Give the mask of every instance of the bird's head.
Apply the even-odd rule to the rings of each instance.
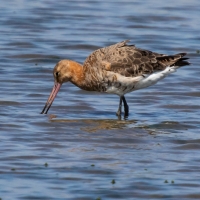
[[[53,73],[55,83],[57,83],[62,84],[62,83],[70,81],[72,77],[73,71],[73,61],[67,60],[62,60],[58,62],[54,68]]]
[[[53,72],[54,80],[54,85],[51,93],[41,113],[42,114],[47,114],[47,113],[51,106],[62,84],[69,81],[76,82],[79,73],[76,73],[80,71],[80,67],[82,70],[82,66],[79,64],[73,61],[69,60],[62,60],[58,62],[54,68]]]

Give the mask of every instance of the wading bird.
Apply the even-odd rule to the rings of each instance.
[[[41,114],[45,113],[46,114],[51,106],[62,84],[69,81],[81,89],[89,91],[95,91],[116,94],[120,97],[119,106],[116,114],[121,117],[122,101],[124,106],[124,116],[127,117],[129,113],[129,108],[124,95],[127,93],[154,85],[160,80],[172,73],[176,71],[177,68],[187,65],[189,65],[188,58],[183,58],[187,53],[180,53],[173,55],[169,55],[161,54],[135,47],[137,46],[127,44],[129,40],[128,40],[106,47],[98,49],[90,54],[86,59],[83,65],[70,60],[62,60],[57,63],[53,71],[54,81],[54,86]]]

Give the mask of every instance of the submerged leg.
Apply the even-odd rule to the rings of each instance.
[[[122,101],[123,96],[120,96],[120,99],[119,106],[118,110],[116,114],[117,116],[121,116],[121,113]]]
[[[129,107],[124,96],[122,96],[122,98],[124,106],[124,115],[126,118],[129,114]]]

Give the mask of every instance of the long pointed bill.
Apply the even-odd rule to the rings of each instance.
[[[47,114],[47,113],[51,106],[59,90],[61,86],[61,84],[59,83],[55,83],[51,93],[41,113],[42,114]]]

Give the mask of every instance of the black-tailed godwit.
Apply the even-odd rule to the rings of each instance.
[[[103,48],[101,48],[93,52],[88,56],[83,65],[70,60],[62,60],[57,63],[53,71],[54,81],[54,86],[41,114],[45,113],[46,114],[51,106],[62,84],[69,81],[78,87],[84,90],[110,93],[117,94],[120,98],[118,110],[116,114],[121,117],[121,113],[122,101],[124,105],[124,114],[126,118],[129,113],[129,108],[124,95],[127,93],[154,85],[160,80],[172,73],[176,71],[176,69],[182,66],[189,65],[189,62],[185,61],[189,58],[183,58],[187,53],[180,53],[173,55],[169,55],[161,54],[146,50],[137,48],[133,45],[127,45],[128,40],[122,42]]]

